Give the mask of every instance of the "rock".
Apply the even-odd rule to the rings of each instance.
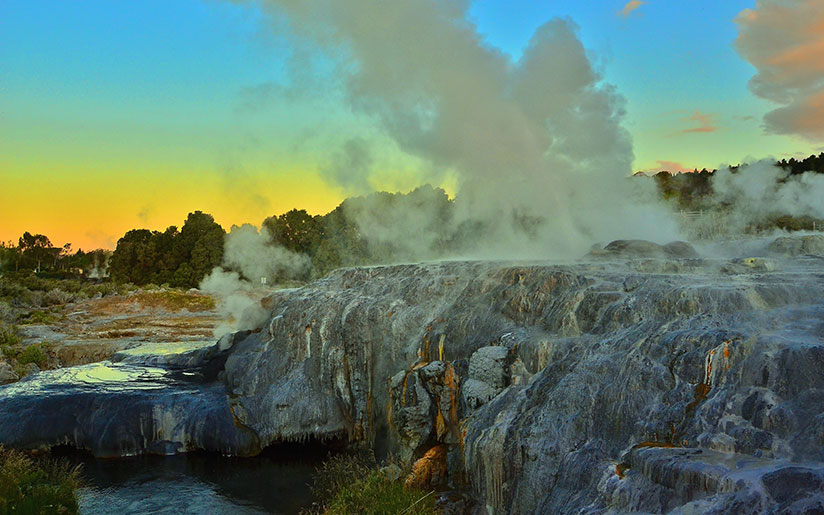
[[[380,473],[387,479],[392,482],[396,481],[400,479],[402,475],[402,469],[397,465],[392,463],[379,469]]]
[[[446,483],[447,475],[447,447],[444,445],[438,445],[433,447],[414,463],[411,473],[406,479],[404,483],[406,487],[427,490],[431,490]]]
[[[290,441],[343,439],[351,446],[387,452],[418,469],[414,481],[467,492],[486,513],[649,512],[770,512],[814,510],[823,502],[815,483],[824,468],[824,332],[824,278],[819,260],[774,258],[778,265],[770,273],[718,274],[725,262],[675,258],[660,245],[653,258],[562,265],[455,262],[344,269],[300,289],[273,293],[268,322],[258,331],[234,335],[231,346],[217,345],[167,358],[134,357],[106,365],[104,385],[85,379],[98,373],[85,367],[45,372],[0,389],[0,412],[21,414],[12,420],[0,418],[0,443],[26,447],[68,443],[104,455],[207,449],[230,454],[252,455],[269,445]],[[643,261],[690,263],[669,274],[666,267],[637,267]],[[622,248],[656,248],[630,243]]]
[[[509,349],[501,346],[488,346],[481,348],[474,352],[470,358],[469,367],[469,378],[489,384],[494,389],[498,391],[509,384],[509,364],[510,354]]]
[[[14,382],[20,378],[9,363],[4,361],[0,361],[0,384],[6,384]]]
[[[768,250],[774,254],[790,256],[796,256],[808,254],[824,256],[824,235],[807,235],[803,236],[796,236],[780,237],[775,240],[769,245]]]
[[[664,245],[664,249],[669,256],[674,257],[688,259],[692,259],[699,258],[699,255],[692,245],[683,241],[675,241]]]
[[[734,259],[721,266],[721,272],[728,274],[761,273],[771,272],[776,270],[777,266],[774,260],[766,258],[755,257],[741,258]]]
[[[588,254],[593,257],[650,258],[669,258],[692,259],[700,257],[695,250],[689,243],[681,241],[672,242],[665,245],[660,245],[649,241],[641,240],[615,240],[606,245],[602,250],[595,249]]]
[[[171,370],[134,364],[102,362],[62,369],[42,371],[0,389],[0,413],[15,413],[15,417],[0,417],[0,442],[9,446],[24,448],[65,445],[87,450],[100,457],[130,456],[137,454],[172,454],[199,449],[230,455],[253,455],[260,451],[255,436],[234,421],[224,386],[213,381],[204,384],[202,370],[209,367],[209,362],[201,362],[198,367],[181,370]]]
[[[34,363],[28,363],[25,368],[25,375],[31,375],[40,372],[40,368]]]
[[[485,404],[495,397],[501,391],[488,383],[480,380],[469,378],[462,384],[462,397],[465,404],[471,411],[476,409]]]

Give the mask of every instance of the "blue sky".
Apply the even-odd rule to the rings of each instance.
[[[59,198],[71,189],[82,189],[89,205],[105,201],[123,211],[113,216],[105,209],[77,208],[78,220],[94,216],[114,221],[98,234],[73,238],[97,246],[136,220],[161,226],[180,218],[179,211],[209,204],[224,223],[258,222],[263,216],[300,206],[320,213],[333,207],[345,194],[317,176],[317,151],[344,130],[375,131],[374,126],[343,103],[338,92],[318,84],[312,98],[291,99],[276,88],[298,81],[289,59],[294,49],[286,35],[278,32],[256,2],[236,3],[213,0],[72,1],[2,0],[0,14],[0,175],[6,184],[0,199],[15,208],[0,214],[8,223],[0,238],[7,239],[36,223],[56,225],[57,211],[40,215],[26,209],[35,199],[26,186],[32,181],[42,185],[41,196]],[[732,46],[739,30],[733,20],[743,9],[755,7],[755,0],[649,0],[624,17],[625,1],[579,1],[478,0],[468,14],[487,43],[518,59],[536,28],[553,17],[572,18],[596,68],[626,100],[625,126],[633,136],[636,169],[712,167],[745,159],[818,151],[820,144],[796,136],[767,133],[762,129],[762,116],[776,106],[751,94],[746,84],[757,71]],[[276,192],[253,200],[224,199],[228,184]],[[165,208],[164,193],[157,191],[157,178],[174,178],[176,209]],[[419,165],[414,159],[396,159],[398,170]],[[405,186],[403,173],[386,187]],[[386,155],[398,151],[387,141]],[[312,63],[323,69],[322,57]]]

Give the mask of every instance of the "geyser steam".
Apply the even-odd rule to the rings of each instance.
[[[221,336],[229,332],[259,327],[269,314],[260,304],[261,293],[256,294],[255,290],[266,284],[273,284],[279,280],[287,280],[305,276],[311,268],[311,262],[308,257],[270,244],[268,235],[248,223],[241,226],[233,226],[225,238],[223,266],[214,268],[200,283],[200,290],[218,297],[218,310],[230,321],[215,328],[215,336]]]
[[[319,48],[338,63],[348,101],[356,112],[370,116],[403,152],[427,163],[431,170],[449,170],[459,175],[455,227],[470,221],[477,230],[461,253],[489,257],[554,257],[579,255],[594,241],[619,238],[673,239],[676,235],[675,225],[663,211],[641,202],[645,196],[654,197],[653,185],[629,180],[633,156],[629,133],[621,127],[624,103],[611,86],[601,84],[601,78],[592,66],[570,20],[555,19],[541,26],[518,62],[485,44],[467,15],[469,1],[398,0],[378,3],[367,0],[264,0],[276,20],[288,20],[296,47]],[[407,247],[427,248],[427,237],[410,246],[414,234],[394,233]],[[359,220],[363,236],[370,239],[370,226],[381,225]]]

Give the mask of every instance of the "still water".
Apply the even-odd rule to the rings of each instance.
[[[113,459],[95,459],[89,456],[69,456],[70,461],[83,463],[83,475],[88,486],[79,492],[81,514],[119,514],[173,513],[210,514],[296,513],[312,504],[313,498],[310,487],[315,469],[326,455],[316,450],[289,448],[266,452],[260,456],[252,458],[228,458],[213,454],[195,453],[164,457],[154,456]]]

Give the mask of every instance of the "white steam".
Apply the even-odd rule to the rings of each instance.
[[[712,182],[714,192],[710,206],[718,217],[722,217],[727,233],[743,233],[746,229],[768,221],[774,217],[784,215],[799,217],[809,216],[820,219],[824,217],[824,174],[808,173],[791,175],[789,171],[776,166],[774,160],[763,160],[732,170],[728,167],[722,167],[713,175]]]
[[[242,226],[233,226],[225,238],[223,263],[222,267],[217,267],[200,282],[200,290],[218,297],[218,310],[228,321],[215,328],[215,336],[219,337],[230,332],[257,328],[267,319],[268,311],[261,305],[261,299],[267,292],[266,285],[273,285],[279,281],[305,276],[311,268],[311,260],[306,256],[294,253],[271,243],[266,233],[259,232],[257,228],[246,223]]]
[[[562,257],[579,255],[595,241],[622,238],[642,238],[665,242],[677,237],[676,224],[662,211],[642,201],[655,199],[654,186],[629,180],[633,155],[629,133],[621,127],[623,101],[592,67],[571,21],[556,19],[541,26],[518,62],[487,45],[467,17],[468,1],[398,0],[377,4],[370,0],[265,0],[277,19],[288,18],[294,33],[294,45],[314,46],[339,63],[347,100],[355,112],[369,116],[401,151],[427,164],[427,170],[450,170],[458,176],[457,213],[450,232],[471,222],[477,231],[466,239],[465,254],[489,257]],[[370,240],[394,239],[396,247],[429,248],[433,238],[425,229],[438,222],[418,208],[397,212],[398,223],[388,232],[385,220],[370,220],[363,213],[356,219],[363,236]],[[350,162],[352,177],[339,167],[327,175],[346,185],[353,181],[364,185],[377,165],[356,133],[341,154]],[[634,187],[648,187],[641,193]]]

